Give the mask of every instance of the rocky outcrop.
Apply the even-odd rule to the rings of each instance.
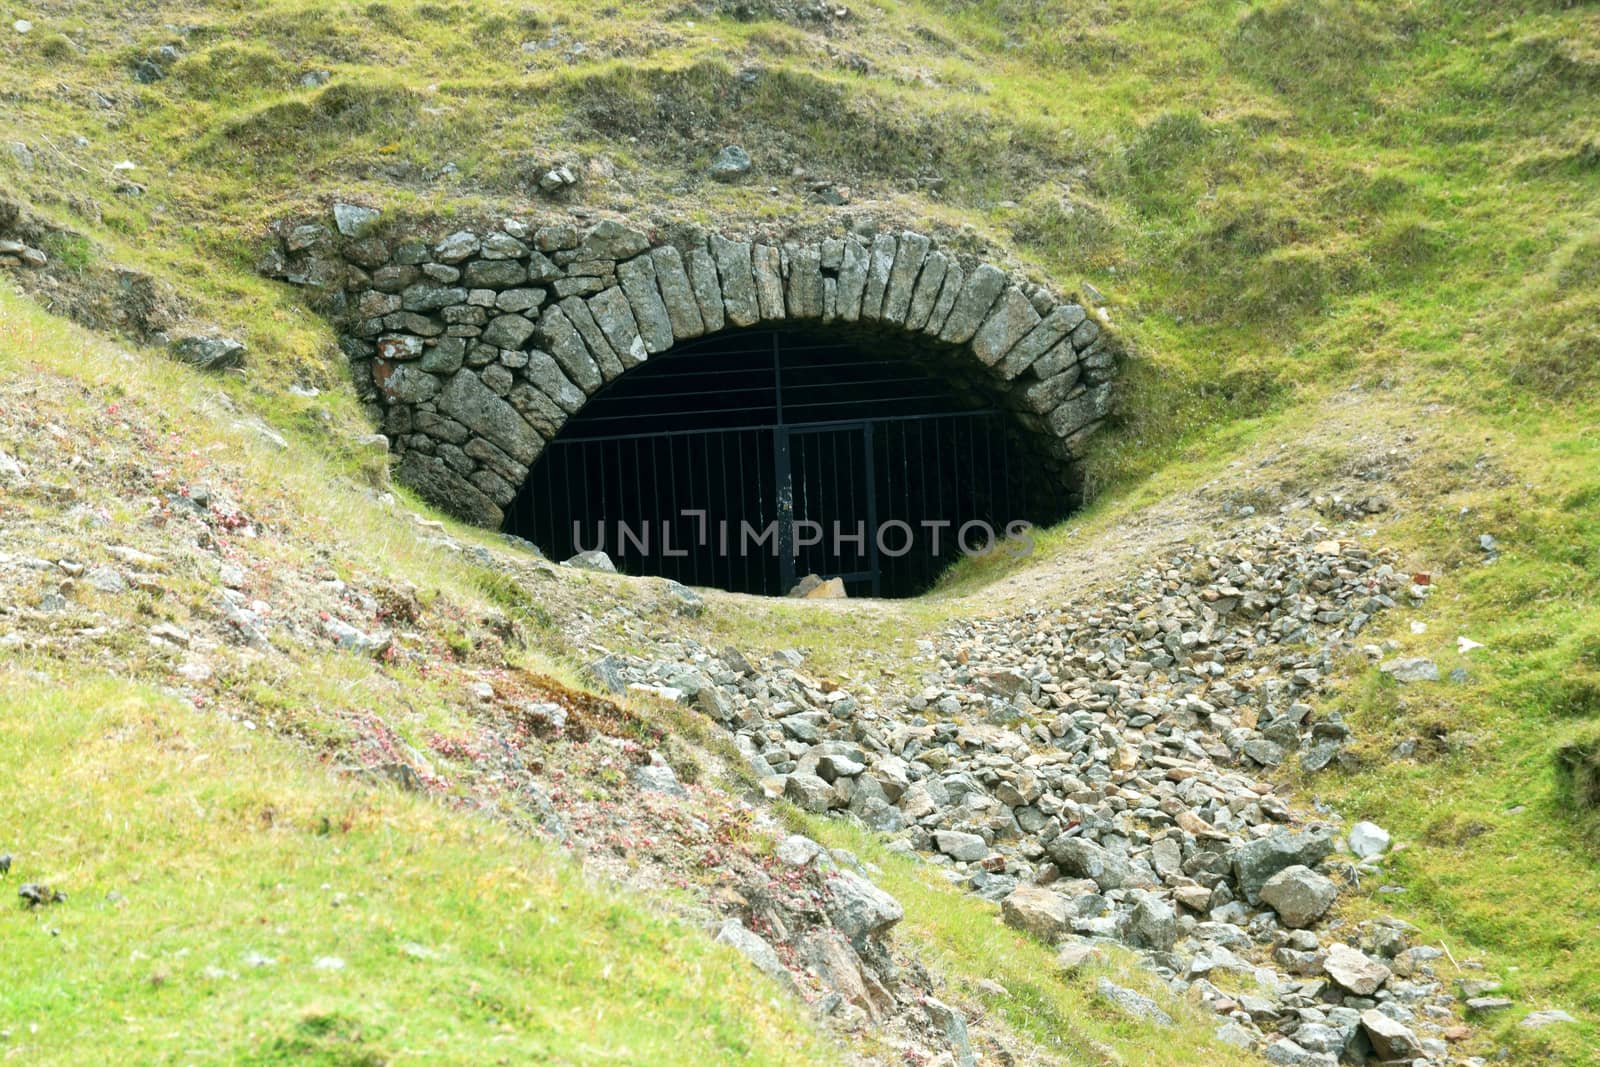
[[[608,219],[583,232],[566,222],[541,225],[515,219],[445,231],[424,222],[387,224],[371,209],[341,202],[326,217],[276,223],[262,272],[317,292],[319,305],[336,320],[358,384],[398,457],[397,477],[434,503],[478,524],[497,525],[544,446],[607,382],[682,342],[730,328],[782,323],[814,324],[898,337],[916,352],[1009,409],[1050,477],[1074,504],[1083,444],[1110,410],[1113,348],[1086,311],[987,264],[940,249],[924,234],[883,232],[783,242],[723,234],[659,237]]]

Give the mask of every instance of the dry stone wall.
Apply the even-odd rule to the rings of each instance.
[[[666,239],[608,219],[583,230],[570,223],[535,224],[516,219],[462,228],[384,222],[372,209],[338,203],[328,218],[285,220],[274,226],[275,245],[262,265],[263,272],[314,291],[337,324],[364,398],[374,406],[397,459],[396,477],[434,503],[470,521],[496,527],[546,445],[596,391],[679,342],[732,329],[796,323],[896,336],[1008,407],[1063,494],[1076,496],[1083,444],[1109,411],[1115,348],[1093,315],[991,265],[943,250],[928,236],[910,232],[839,236],[783,243],[685,231]]]

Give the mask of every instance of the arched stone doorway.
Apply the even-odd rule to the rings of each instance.
[[[927,415],[987,419],[985,432],[1025,471],[1034,517],[1051,520],[1080,504],[1082,445],[1108,411],[1114,351],[1086,310],[913,232],[839,236],[781,243],[678,231],[668,241],[608,220],[583,232],[568,224],[536,225],[516,219],[447,233],[425,224],[378,223],[374,214],[335,210],[333,227],[316,220],[281,223],[268,272],[322,291],[365,396],[373,403],[396,456],[396,477],[439,506],[482,525],[521,527],[538,502],[545,453],[570,449],[618,398],[648,396],[652,382],[669,383],[672,366],[689,367],[683,345],[745,344],[755,328],[771,340],[808,330],[809,343],[834,346],[836,370],[857,363],[863,349],[925,372],[947,409]],[[834,401],[858,401],[860,420],[875,425],[856,442],[835,426],[827,447],[867,448],[867,434],[893,436],[885,427],[906,396],[861,394],[862,381],[831,380]],[[805,451],[822,440],[810,428],[776,419],[760,424]],[[1014,477],[979,464],[973,447],[965,483],[1016,484]],[[690,408],[653,410],[653,437],[671,433]],[[851,452],[834,472],[842,484],[861,461]],[[797,495],[814,472],[808,467],[788,487]],[[709,584],[759,588],[714,574]],[[635,494],[649,499],[641,473],[635,470]]]

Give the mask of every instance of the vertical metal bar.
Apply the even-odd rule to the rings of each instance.
[[[794,493],[789,452],[790,444],[788,429],[781,424],[774,428],[775,500],[776,519],[779,525],[779,595],[793,588],[796,579],[795,570],[793,529],[794,513]]]
[[[782,366],[778,333],[775,329],[771,334],[771,347],[776,420],[779,425],[785,424],[785,416],[783,404]]]
[[[881,595],[882,587],[877,544],[877,514],[876,475],[874,460],[874,424],[869,422],[862,428],[866,495],[866,522],[868,567],[871,573],[871,593],[875,598]]]

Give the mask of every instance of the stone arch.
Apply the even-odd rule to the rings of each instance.
[[[266,272],[323,291],[362,389],[397,456],[396,476],[427,499],[469,521],[496,527],[545,447],[597,391],[680,342],[734,329],[797,324],[892,333],[938,353],[953,372],[977,381],[1010,412],[1073,507],[1080,503],[1082,445],[1108,412],[1115,350],[1093,315],[990,264],[941,249],[931,237],[910,231],[780,242],[718,234],[661,239],[608,219],[583,232],[568,223],[534,226],[519,220],[425,236],[426,228],[378,237],[375,211],[337,204],[331,228],[318,220],[282,224]]]

